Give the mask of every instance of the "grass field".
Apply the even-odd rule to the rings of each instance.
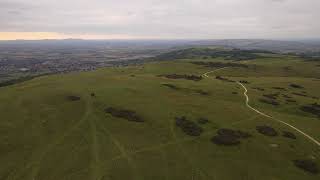
[[[320,147],[294,130],[278,122],[260,115],[246,107],[242,88],[236,83],[215,79],[216,75],[235,81],[248,81],[247,87],[251,105],[265,113],[292,125],[320,141],[320,119],[315,115],[302,111],[301,106],[320,102],[320,62],[309,62],[288,56],[276,56],[263,59],[235,62],[248,65],[248,68],[230,67],[213,73],[199,81],[180,79],[169,79],[160,75],[173,74],[200,75],[216,69],[190,63],[192,61],[221,62],[226,61],[213,59],[199,59],[156,62],[135,66],[101,69],[97,71],[46,76],[11,86],[0,88],[0,180],[108,180],[172,180],[233,179],[256,180],[283,180],[320,179],[320,174],[307,172],[295,166],[293,161],[300,159],[312,160],[320,167]],[[221,127],[248,132],[253,136],[242,140],[240,144],[232,146],[212,144],[211,139]],[[200,126],[203,130],[200,136],[189,136],[177,126],[175,118],[183,116]],[[104,110],[110,107],[135,112],[144,122],[136,122],[113,116]],[[256,126],[263,125],[273,127],[280,135],[273,137],[265,136],[256,131]],[[275,100],[279,105],[266,104],[260,101],[265,95],[279,93]],[[285,138],[281,134],[282,130],[296,134],[296,139]],[[198,124],[198,118],[204,118],[210,121],[205,124]],[[80,100],[69,100],[69,96],[80,97]],[[290,84],[297,84],[303,88],[293,88]],[[290,96],[291,102],[288,102],[284,96]],[[174,85],[173,89],[163,84]]]

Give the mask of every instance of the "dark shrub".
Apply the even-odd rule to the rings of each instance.
[[[292,139],[296,139],[295,133],[294,135],[292,132],[284,131],[282,132],[282,136],[288,138]]]
[[[239,82],[245,84],[249,84],[249,82],[244,80],[240,80]]]
[[[240,131],[240,130],[224,129],[219,129],[217,133],[218,135],[227,136],[233,136],[237,138],[248,138],[252,136],[252,135],[246,132]]]
[[[216,76],[216,79],[227,82],[235,82],[235,81],[225,78],[221,76]]]
[[[160,75],[160,77],[165,77],[169,79],[184,79],[189,80],[198,81],[202,80],[202,77],[201,76],[189,75],[185,75],[173,74],[170,74],[166,75]]]
[[[206,118],[200,118],[196,121],[200,124],[206,124],[210,121]]]
[[[252,136],[249,133],[238,130],[226,129],[219,129],[216,136],[215,136],[210,140],[214,143],[220,145],[228,145],[226,146],[236,145],[240,144],[240,139],[243,138],[248,138]]]
[[[219,135],[215,135],[217,136],[212,137],[211,141],[216,144],[219,145],[225,145],[227,146],[238,145],[240,144],[240,140],[237,138],[233,136]]]
[[[307,97],[307,95],[300,93],[293,92],[292,94],[295,95],[305,97]]]
[[[77,96],[69,96],[66,98],[70,101],[79,101],[81,98]]]
[[[271,87],[274,89],[279,90],[286,91],[288,89],[281,87]]]
[[[181,89],[176,86],[172,84],[162,84],[162,85],[175,90],[178,90]]]
[[[298,102],[296,100],[288,99],[286,99],[286,102],[293,103]]]
[[[285,94],[282,94],[283,97],[288,99],[292,98],[292,97]]]
[[[293,162],[295,166],[305,171],[309,172],[313,174],[318,174],[319,172],[319,170],[316,163],[310,160],[294,160]]]
[[[270,99],[276,100],[279,95],[279,93],[274,93],[276,94],[264,94],[263,96]]]
[[[203,129],[195,123],[189,120],[187,120],[185,116],[181,117],[176,117],[176,126],[180,127],[185,134],[192,136],[200,136],[203,131]]]
[[[297,84],[290,84],[289,86],[293,88],[295,88],[302,89],[303,87]]]
[[[126,120],[136,122],[144,122],[144,120],[136,114],[136,112],[128,110],[121,109],[117,109],[112,107],[108,107],[110,108],[105,109],[105,112],[110,114],[114,117],[126,119]]]
[[[316,103],[312,104],[303,106],[300,107],[301,110],[305,112],[310,113],[319,117],[320,117],[320,105]]]
[[[213,62],[190,62],[193,64],[204,66],[210,68],[220,68],[229,67],[233,67],[248,68],[248,65],[237,63],[229,63]]]
[[[272,127],[266,126],[257,126],[256,129],[258,132],[264,135],[269,136],[278,136],[278,132],[274,129]]]
[[[277,101],[269,99],[260,99],[259,101],[263,103],[264,103],[276,106],[280,105],[281,104],[277,102]]]
[[[208,96],[209,94],[209,92],[202,90],[194,90],[194,92],[201,95]]]
[[[195,89],[181,88],[176,86],[172,84],[162,84],[162,85],[174,90],[178,90],[189,93],[190,92],[191,92],[202,95],[207,96],[209,95],[209,92],[199,89]]]
[[[265,91],[265,89],[263,88],[257,87],[252,88],[260,91]]]

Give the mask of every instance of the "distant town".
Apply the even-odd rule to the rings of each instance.
[[[44,74],[65,73],[75,71],[91,71],[101,67],[125,65],[128,61],[137,62],[132,60],[141,60],[152,57],[163,51],[151,49],[146,49],[141,46],[140,47],[114,46],[111,47],[106,44],[96,44],[87,48],[84,42],[80,43],[69,42],[68,46],[63,46],[55,47],[52,43],[48,44],[39,43],[33,44],[24,44],[20,43],[12,45],[11,43],[0,46],[0,82],[15,79],[26,76],[32,76]]]
[[[121,66],[143,62],[164,53],[179,49],[198,46],[225,47],[249,50],[264,50],[281,53],[290,53],[299,54],[306,59],[319,59],[320,50],[319,47],[320,41],[310,43],[306,41],[302,42],[263,40],[204,40],[200,41],[192,40],[130,40],[132,41],[111,40],[107,41],[67,39],[68,40],[50,40],[28,41],[21,40],[13,41],[0,41],[0,82],[10,81],[24,77],[37,76],[45,74],[65,73],[75,71],[90,71],[98,68],[112,66]]]

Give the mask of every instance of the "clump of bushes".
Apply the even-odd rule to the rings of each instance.
[[[214,143],[218,145],[222,145],[231,146],[238,145],[241,143],[240,140],[241,139],[247,138],[251,137],[251,134],[239,130],[225,129],[219,129],[216,136],[212,137],[211,140]]]
[[[307,95],[305,94],[294,92],[291,94],[298,96],[307,97]]]
[[[216,79],[223,81],[230,82],[234,82],[236,81],[230,80],[221,76],[216,76]]]
[[[273,128],[265,125],[263,126],[257,126],[256,129],[258,132],[264,135],[269,136],[278,136],[278,132]]]
[[[300,109],[305,112],[310,113],[319,117],[320,119],[320,105],[316,103],[313,103],[313,104],[301,106]]]
[[[296,84],[291,83],[293,84],[288,85],[293,88],[301,89],[304,88],[300,85]]]
[[[245,80],[241,80],[238,82],[245,84],[249,84],[249,82]]]
[[[282,132],[282,136],[288,138],[292,139],[296,139],[295,133],[294,135],[292,132],[284,131]]]
[[[71,96],[67,96],[67,100],[72,101],[79,101],[81,98],[77,96],[69,95]]]
[[[202,127],[198,126],[195,122],[189,120],[184,116],[180,117],[176,117],[175,120],[176,118],[176,126],[180,128],[181,128],[182,131],[186,134],[190,136],[200,136],[203,131]]]
[[[210,68],[220,68],[229,67],[233,67],[248,68],[249,66],[244,64],[236,63],[229,63],[213,62],[190,62],[193,64],[199,65]]]
[[[110,114],[114,117],[126,119],[126,120],[136,122],[144,122],[144,120],[139,116],[138,116],[136,112],[129,110],[113,108],[114,107],[110,107],[105,109],[105,112]]]
[[[263,96],[270,99],[276,100],[278,98],[279,94],[280,93],[276,93],[272,94],[264,94]]]
[[[286,102],[290,103],[294,103],[298,101],[291,99],[286,99]]]
[[[282,94],[283,97],[289,99],[293,98],[292,97],[288,95],[284,94]]]
[[[210,121],[206,118],[199,118],[197,121],[198,123],[203,125],[204,124],[210,123],[208,122]]]
[[[260,99],[259,101],[263,103],[264,103],[276,106],[280,105],[280,103],[274,100],[270,99]]]
[[[201,95],[208,96],[209,94],[209,92],[199,89],[198,90],[194,90],[194,92]]]
[[[195,89],[183,88],[177,87],[176,85],[170,84],[162,84],[162,85],[174,90],[180,90],[186,92],[190,92],[206,96],[210,94],[209,92],[199,89]]]
[[[165,77],[169,79],[184,79],[189,80],[198,81],[202,80],[202,77],[201,76],[191,75],[187,75],[183,74],[185,75],[173,74],[169,74],[165,75],[160,75],[160,77]]]
[[[167,87],[171,89],[177,90],[181,89],[176,86],[172,84],[162,84],[162,85]]]
[[[288,89],[281,87],[271,87],[274,89],[279,90],[286,91]]]
[[[303,170],[313,174],[318,174],[319,172],[319,171],[318,167],[316,163],[310,160],[294,160],[293,162],[295,166]]]
[[[265,91],[265,89],[263,88],[257,87],[252,88],[255,89],[259,91]]]

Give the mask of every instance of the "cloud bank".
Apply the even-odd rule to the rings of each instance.
[[[203,0],[67,0],[63,1],[49,0],[0,0],[0,39],[1,33],[37,33],[41,32],[52,33],[58,36],[65,37],[74,37],[95,38],[99,39],[108,38],[133,38],[176,39],[181,38],[196,39],[239,38],[320,38],[320,14],[319,10],[320,4],[320,0]]]

